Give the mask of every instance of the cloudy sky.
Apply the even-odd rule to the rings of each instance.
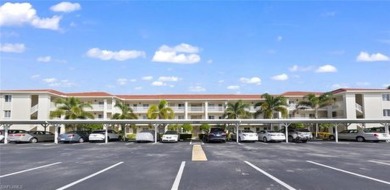
[[[286,91],[327,91],[345,87],[354,88],[384,88],[390,85],[390,1],[353,1],[349,2],[337,1],[328,2],[292,1],[271,2],[267,1],[145,1],[71,1],[0,1],[0,52],[1,90],[25,89],[53,89],[65,92],[104,91],[114,94],[190,94],[195,93],[214,94],[218,93],[231,94],[243,94],[282,93]]]

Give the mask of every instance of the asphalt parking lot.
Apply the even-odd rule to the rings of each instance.
[[[167,190],[176,188],[185,190],[204,189],[263,189],[267,190],[280,189],[331,189],[335,190],[340,189],[390,189],[390,143],[382,143],[335,142],[319,141],[306,143],[244,143],[238,144],[233,142],[204,144],[199,142],[184,142],[164,144],[111,142],[107,144],[96,143],[66,144],[41,143],[33,144],[14,144],[0,145],[0,189],[105,189],[156,189]],[[208,161],[192,161],[192,150],[194,145],[201,145]]]

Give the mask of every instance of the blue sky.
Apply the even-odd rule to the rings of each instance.
[[[132,1],[47,1],[2,1],[0,5],[0,61],[1,77],[0,90],[21,89],[53,89],[66,92],[101,91],[116,94],[260,94],[267,92],[276,94],[288,91],[328,91],[343,87],[354,88],[384,88],[390,85],[390,1],[334,1],[328,2],[312,1]]]

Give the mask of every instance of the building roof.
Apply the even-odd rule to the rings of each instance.
[[[66,95],[68,95],[64,93],[56,90],[50,89],[37,89],[33,90],[3,90],[0,92],[4,92],[21,93],[25,92],[38,93],[43,93],[47,92],[52,94],[64,96]]]
[[[67,96],[82,97],[110,97],[114,96],[114,95],[104,92],[79,92],[75,93],[66,93]]]
[[[290,91],[286,92],[280,95],[287,97],[296,96],[304,96],[308,94],[312,94],[319,95],[323,94],[323,92],[317,92],[301,91]]]
[[[333,91],[330,92],[333,94],[335,94],[345,92],[377,92],[390,91],[389,89],[375,89],[359,88],[339,88],[341,89],[337,89]]]

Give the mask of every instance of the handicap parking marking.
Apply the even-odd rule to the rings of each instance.
[[[261,173],[265,175],[273,180],[283,186],[289,190],[296,190],[296,189],[284,182],[270,174],[256,166],[249,162],[248,161],[244,161],[245,163]]]
[[[171,189],[172,190],[178,190],[178,188],[180,184],[181,178],[184,170],[185,164],[187,162],[183,161],[182,162],[180,166],[179,170],[176,177]]]
[[[389,185],[390,185],[390,182],[388,181],[386,181],[378,179],[363,175],[352,172],[337,168],[323,164],[312,161],[307,160],[306,162],[319,166],[320,166],[334,170],[345,173],[356,176],[367,179],[382,183]]]
[[[121,164],[123,164],[123,162],[118,162],[120,163],[117,163],[113,165],[101,170],[90,175],[78,180],[71,183],[67,185],[61,187],[55,190],[63,190],[73,186],[86,180],[100,174],[117,166]]]
[[[50,164],[49,164],[37,167],[24,170],[20,171],[7,174],[3,175],[0,176],[0,178],[1,178],[14,175],[27,172],[43,168],[48,167],[62,163],[63,162],[58,162]]]
[[[383,162],[374,160],[368,160],[368,162],[372,162],[373,163],[385,165],[390,166],[390,163]]]

